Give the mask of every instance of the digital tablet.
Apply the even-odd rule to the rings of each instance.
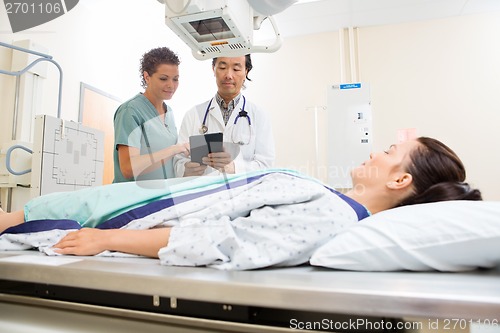
[[[223,151],[223,133],[212,133],[201,135],[195,135],[189,137],[190,147],[191,161],[196,162],[202,164],[202,158],[206,156],[210,153]]]

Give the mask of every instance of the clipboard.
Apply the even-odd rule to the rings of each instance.
[[[196,162],[202,164],[202,158],[206,156],[210,153],[223,151],[223,133],[220,132],[216,133],[212,133],[201,135],[189,136],[191,161]]]

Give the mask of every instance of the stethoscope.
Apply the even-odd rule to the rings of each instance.
[[[252,136],[252,128],[251,119],[246,110],[245,112],[246,100],[242,95],[243,101],[243,106],[233,122],[233,127],[231,133],[231,139],[233,143],[241,145],[246,145],[250,143]],[[239,140],[235,140],[234,135],[234,128],[235,128],[239,118],[243,117],[246,118],[248,123],[250,135],[248,141]],[[212,98],[209,103],[206,109],[202,125],[199,130],[200,134],[205,134],[208,132],[207,119],[209,113],[211,109],[213,98]]]

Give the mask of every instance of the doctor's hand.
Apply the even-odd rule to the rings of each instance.
[[[195,162],[186,162],[184,166],[185,167],[184,176],[183,174],[184,177],[193,176],[199,176],[203,175],[207,167],[206,165]]]
[[[91,228],[84,228],[77,231],[71,232],[62,238],[58,243],[53,246],[55,252],[60,254],[85,256],[86,255],[96,255],[108,249],[106,242],[107,238],[106,234],[107,230],[103,230]]]
[[[203,157],[202,162],[207,165],[222,172],[224,171],[228,173],[235,173],[234,164],[232,157],[230,153],[225,151],[221,152],[211,153],[207,155],[209,156]]]

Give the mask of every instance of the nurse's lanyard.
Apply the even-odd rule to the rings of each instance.
[[[243,95],[243,106],[240,111],[236,117],[234,121],[233,126],[231,133],[231,139],[233,143],[241,145],[246,145],[250,143],[252,136],[252,128],[251,119],[247,111],[245,111],[246,100]],[[249,129],[249,137],[247,141],[239,140],[234,140],[234,130],[238,121],[240,117],[246,118],[248,123]],[[213,99],[212,97],[206,109],[202,125],[199,130],[200,134],[204,134],[208,132],[207,119]]]

